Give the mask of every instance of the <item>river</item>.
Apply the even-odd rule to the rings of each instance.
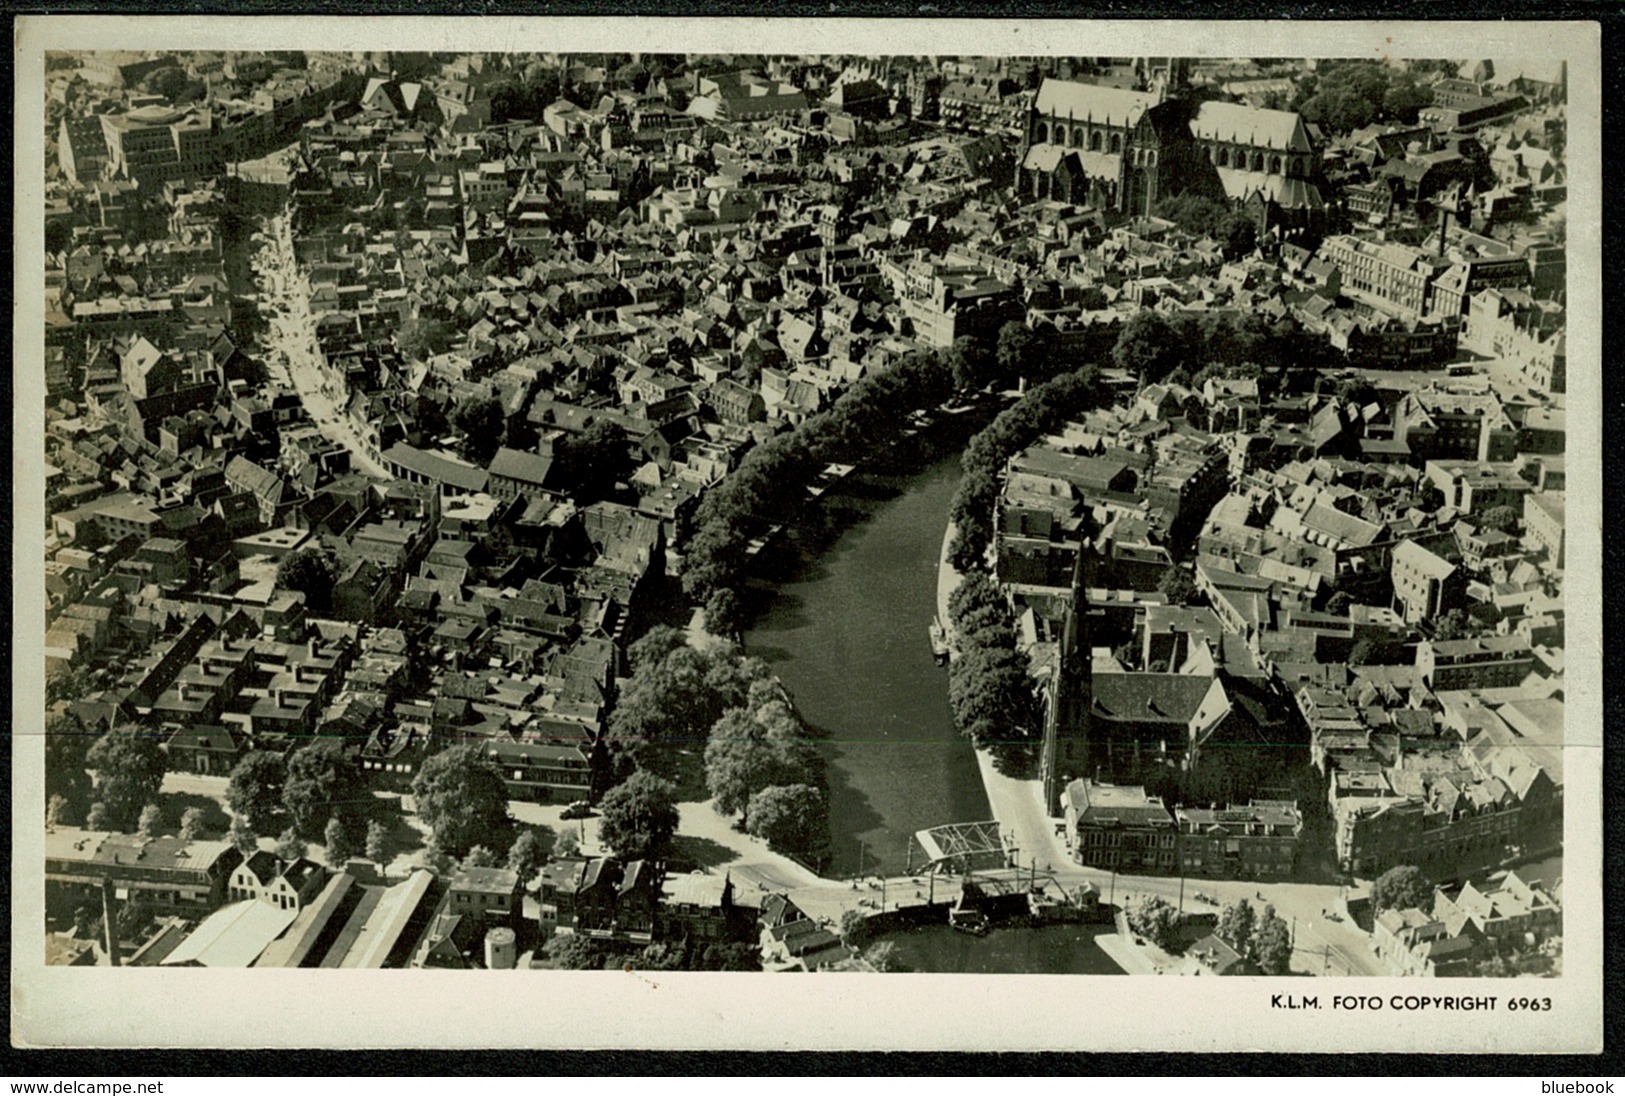
[[[960,476],[959,454],[963,439],[932,441],[928,432],[906,442],[907,466],[853,474],[765,552],[750,593],[755,622],[745,637],[746,650],[769,661],[793,694],[802,717],[822,739],[830,782],[831,856],[826,875],[903,870],[911,834],[924,827],[992,818],[971,747],[954,730],[946,693],[946,670],[934,664],[926,631],[934,615],[937,566],[946,515]]]

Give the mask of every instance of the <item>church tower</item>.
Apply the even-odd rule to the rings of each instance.
[[[1056,666],[1047,689],[1040,769],[1046,807],[1055,816],[1062,814],[1062,797],[1069,782],[1086,775],[1092,699],[1091,643],[1088,626],[1087,576],[1094,571],[1092,547],[1086,542],[1079,547],[1073,578],[1071,599],[1065,615]]]

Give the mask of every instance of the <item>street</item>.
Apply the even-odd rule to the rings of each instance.
[[[289,218],[278,216],[269,227],[269,234],[253,261],[262,279],[262,299],[272,305],[271,349],[286,356],[286,369],[277,361],[270,366],[275,380],[289,384],[299,397],[308,415],[326,437],[349,451],[353,469],[379,479],[391,478],[387,469],[355,431],[345,409],[347,397],[342,379],[329,376],[317,343],[315,321],[309,307],[309,285],[295,262]]]

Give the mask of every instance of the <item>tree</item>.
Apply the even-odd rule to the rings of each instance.
[[[361,815],[370,798],[358,768],[335,740],[322,740],[298,749],[288,759],[282,802],[294,829],[312,840],[320,839],[324,834],[327,819],[336,816],[344,818],[347,823]]]
[[[1288,972],[1293,949],[1291,937],[1288,927],[1272,905],[1266,905],[1254,934],[1252,947],[1253,955],[1266,975],[1282,975]]]
[[[1444,614],[1439,620],[1434,629],[1434,639],[1440,641],[1454,640],[1466,637],[1472,629],[1472,619],[1463,609],[1452,609]]]
[[[1433,885],[1416,866],[1400,865],[1385,871],[1373,884],[1372,901],[1375,912],[1379,913],[1385,910],[1416,908],[1431,912],[1433,895]]]
[[[458,404],[453,416],[453,423],[462,435],[460,446],[462,454],[466,459],[483,466],[494,457],[505,435],[505,414],[501,401],[494,397],[470,397]]]
[[[679,821],[675,785],[646,771],[638,771],[621,784],[609,791],[602,800],[598,835],[601,842],[615,855],[625,860],[662,858],[668,850]]]
[[[368,824],[365,837],[365,854],[368,859],[382,868],[386,868],[389,861],[388,839],[389,839],[388,829],[381,819],[373,819]]]
[[[616,485],[631,469],[628,445],[622,429],[609,419],[599,418],[591,422],[581,434],[560,439],[555,445],[555,458],[561,465],[561,486],[575,498],[590,500],[606,498],[613,494]]]
[[[277,857],[284,861],[296,861],[306,856],[308,849],[306,843],[295,829],[290,827],[279,836],[274,852]]]
[[[425,761],[412,783],[419,816],[430,827],[436,844],[454,856],[464,856],[477,845],[505,848],[511,840],[507,789],[496,766],[484,757],[479,747],[470,743],[446,749]]]
[[[1165,950],[1174,946],[1179,919],[1179,914],[1169,902],[1157,895],[1145,895],[1129,903],[1126,914],[1131,930]]]
[[[1519,515],[1511,506],[1501,505],[1486,510],[1480,519],[1484,528],[1505,533],[1511,533],[1517,528],[1519,521]]]
[[[803,741],[796,737],[770,737],[766,726],[744,708],[736,708],[725,714],[712,729],[705,749],[704,760],[707,788],[719,813],[730,815],[746,810],[754,793],[775,784],[805,783],[813,777],[809,756],[797,749]]]
[[[336,815],[329,819],[324,832],[327,861],[332,867],[340,867],[358,854],[354,836],[354,827],[346,824],[340,816]]]
[[[127,832],[135,827],[143,807],[156,800],[162,784],[165,768],[163,752],[154,738],[139,734],[129,729],[111,731],[96,741],[86,756],[87,765],[96,772],[95,795],[104,809],[106,821],[114,828]]]
[[[1247,900],[1243,899],[1222,908],[1215,933],[1244,956],[1251,955],[1256,924],[1255,910]]]
[[[828,821],[824,797],[818,789],[804,783],[785,786],[770,786],[752,795],[746,809],[747,831],[768,841],[771,848],[804,856],[815,856],[822,853],[828,843]]]
[[[714,635],[730,639],[739,636],[748,623],[742,600],[734,588],[720,587],[712,592],[705,605],[705,618],[706,630]]]
[[[287,777],[287,765],[283,755],[256,751],[248,754],[234,767],[227,786],[226,799],[234,815],[256,831],[269,830],[282,805],[283,791]]]
[[[556,969],[569,970],[590,970],[600,967],[604,958],[604,950],[593,940],[581,934],[556,935],[545,944],[544,951],[551,966]]]
[[[580,838],[576,829],[565,829],[560,832],[554,842],[553,854],[555,858],[562,859],[574,858],[578,854],[580,847]]]
[[[1198,598],[1199,592],[1192,575],[1182,567],[1174,566],[1164,571],[1158,582],[1158,589],[1167,599],[1169,604],[1179,606],[1189,605]]]
[[[1347,591],[1335,591],[1327,602],[1327,613],[1334,615],[1342,616],[1347,614],[1353,602],[1352,596]]]
[[[518,874],[523,887],[529,889],[547,862],[548,856],[546,845],[534,829],[525,829],[516,838],[509,852],[506,867]]]
[[[954,341],[945,358],[956,387],[964,391],[981,390],[998,378],[998,361],[995,353],[990,352],[981,341],[968,337],[962,337]]]
[[[330,611],[332,606],[332,596],[336,575],[332,564],[324,553],[316,549],[306,549],[284,557],[277,569],[275,584],[278,589],[293,591],[304,595],[306,605],[310,612],[320,614]]]
[[[627,648],[628,661],[633,674],[658,667],[671,652],[688,645],[686,635],[681,629],[668,625],[656,625]]]
[[[1406,661],[1403,644],[1369,637],[1365,637],[1356,642],[1349,656],[1349,664],[1353,666],[1394,664]]]
[[[487,868],[494,867],[496,863],[495,855],[490,849],[484,846],[477,845],[470,849],[467,855],[463,858],[462,866],[466,868]]]
[[[152,908],[143,902],[133,899],[122,904],[115,919],[115,924],[119,940],[135,942],[143,940],[155,919]]]
[[[152,94],[160,95],[169,100],[174,101],[183,93],[189,81],[186,71],[178,65],[168,65],[160,68],[143,77],[139,83],[141,89]]]
[[[191,841],[200,839],[205,835],[204,814],[203,809],[196,807],[186,808],[182,815],[178,835],[181,839]]]
[[[59,669],[53,673],[48,673],[45,686],[45,704],[54,705],[60,702],[80,699],[88,695],[95,686],[94,675],[88,667],[83,665],[74,665]]]
[[[68,819],[69,810],[67,801],[61,794],[52,794],[48,800],[46,806],[46,825],[48,831],[69,824]]]
[[[427,317],[416,317],[407,320],[397,329],[394,336],[395,344],[404,356],[411,360],[425,359],[441,353],[449,346],[451,335],[450,327],[439,320]]]
[[[100,801],[93,803],[87,814],[85,826],[92,831],[106,831],[112,829],[112,819],[107,805]]]
[[[861,910],[849,908],[843,911],[840,922],[839,935],[842,943],[850,947],[860,947],[867,939],[869,932],[867,917]]]
[[[82,818],[90,806],[92,795],[92,782],[86,767],[87,754],[93,740],[77,718],[67,713],[52,713],[47,717],[45,727],[45,788],[47,795],[63,800],[59,815],[59,824],[70,824]]]
[[[233,819],[228,835],[228,839],[234,847],[245,857],[251,856],[258,848],[258,837],[254,828],[244,816],[238,814]]]
[[[998,378],[1008,384],[1012,379],[1030,376],[1040,367],[1040,358],[1043,347],[1041,341],[1031,328],[1018,321],[1010,321],[1001,327],[996,341],[995,356]]]

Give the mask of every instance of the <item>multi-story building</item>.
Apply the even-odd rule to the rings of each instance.
[[[1244,807],[1212,808],[1180,807],[1174,811],[1178,826],[1178,848],[1181,867],[1186,874],[1252,879],[1279,878],[1290,874],[1296,866],[1303,821],[1296,803],[1289,801],[1255,800]]]
[[[1077,861],[1087,866],[1114,870],[1171,873],[1177,866],[1180,831],[1177,822],[1160,797],[1147,795],[1143,787],[1124,787],[1076,779],[1066,789],[1065,815],[1067,840]]]
[[[1406,622],[1413,624],[1423,620],[1436,620],[1461,603],[1466,593],[1465,575],[1459,568],[1413,541],[1406,540],[1396,547],[1391,556],[1391,575],[1396,605],[1402,613]]]
[[[141,903],[159,912],[195,917],[218,907],[225,899],[229,879],[243,856],[227,841],[190,841],[172,837],[150,837],[57,827],[47,833],[45,867],[48,892],[53,889],[76,902],[92,896],[105,884],[111,884],[115,901]]]
[[[1472,460],[1428,460],[1424,469],[1427,480],[1443,493],[1445,505],[1453,507],[1465,515],[1480,515],[1493,508],[1507,506],[1517,511],[1522,509],[1523,498],[1533,491],[1533,486],[1519,474],[1517,464],[1510,461]]]
[[[110,174],[129,178],[145,186],[155,186],[172,179],[190,179],[217,175],[223,170],[223,161],[214,129],[212,113],[201,110],[179,110],[155,105],[141,107],[123,114],[103,114],[101,120]]]
[[[1434,691],[1507,687],[1521,684],[1537,665],[1533,652],[1524,637],[1509,635],[1438,641],[1425,641],[1417,645],[1415,666],[1419,675]]]
[[[1548,565],[1557,569],[1563,569],[1565,558],[1565,493],[1560,490],[1525,494],[1523,506],[1523,519],[1526,533],[1545,553]]]

